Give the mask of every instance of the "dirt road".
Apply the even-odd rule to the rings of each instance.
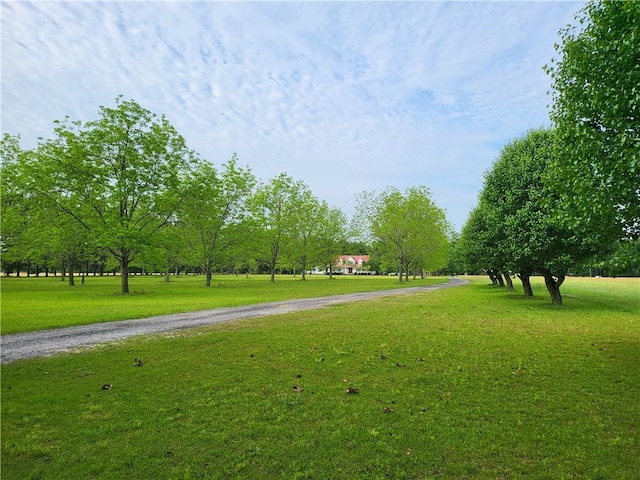
[[[8,363],[15,360],[54,354],[78,348],[121,340],[132,336],[143,335],[187,329],[251,318],[282,314],[297,311],[322,308],[326,306],[394,295],[399,295],[430,291],[464,285],[469,281],[453,277],[446,283],[423,287],[409,287],[400,289],[339,295],[315,298],[272,302],[239,307],[224,308],[152,317],[141,319],[102,323],[26,333],[0,336],[0,363]]]

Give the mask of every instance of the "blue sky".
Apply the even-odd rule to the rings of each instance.
[[[158,114],[164,114],[200,155],[220,166],[236,151],[241,165],[248,165],[262,181],[284,172],[308,184],[316,196],[352,216],[357,192],[394,186],[402,190],[415,185],[425,185],[458,231],[476,202],[486,172],[507,142],[533,128],[548,125],[549,79],[541,68],[553,57],[559,29],[572,22],[584,1],[476,2],[178,2],[34,2],[2,1],[2,132],[21,135],[24,149],[35,147],[38,137],[51,137],[54,120],[66,117],[86,121],[96,118],[99,105],[113,106],[119,94]]]

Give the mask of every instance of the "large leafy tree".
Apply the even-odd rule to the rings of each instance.
[[[431,198],[429,190],[424,187],[411,187],[404,194],[395,188],[389,187],[383,193],[363,192],[358,198],[356,220],[365,237],[373,241],[382,260],[392,262],[397,266],[399,281],[403,282],[403,274],[408,275],[410,267],[435,269],[447,264],[448,244],[447,236],[449,229],[444,212],[435,205]]]
[[[275,282],[275,273],[283,258],[286,258],[293,241],[299,231],[295,223],[300,217],[308,189],[304,182],[295,180],[286,173],[282,173],[267,183],[259,186],[250,202],[253,227],[252,242],[258,258],[269,267],[271,282]]]
[[[1,178],[3,263],[8,271],[14,263],[18,274],[23,266],[28,268],[33,263],[40,265],[47,264],[63,267],[63,272],[69,273],[69,284],[74,285],[74,270],[86,250],[86,240],[83,236],[84,232],[53,210],[47,209],[41,198],[29,192],[26,186],[31,180],[27,166],[33,161],[33,151],[21,149],[19,137],[5,134],[1,143],[2,163]]]
[[[223,250],[228,250],[241,240],[237,230],[242,223],[247,211],[246,202],[255,184],[255,179],[251,171],[237,166],[237,157],[235,153],[219,172],[211,163],[203,162],[194,171],[189,181],[188,193],[180,209],[179,222],[185,225],[188,237],[196,253],[196,258],[205,273],[207,288],[211,285],[214,262]]]
[[[153,243],[156,232],[172,219],[184,196],[184,180],[196,158],[195,154],[187,147],[183,137],[173,128],[164,116],[159,117],[132,101],[125,101],[119,96],[115,108],[100,107],[98,119],[84,124],[67,119],[56,123],[54,139],[40,142],[33,162],[29,164],[30,182],[27,190],[44,199],[48,208],[74,220],[86,230],[94,247],[106,249],[118,262],[121,272],[123,293],[129,293],[129,267],[135,256]]]
[[[405,276],[407,276],[410,269],[423,272],[427,271],[433,271],[443,267],[448,263],[450,241],[452,236],[451,227],[446,218],[445,211],[436,206],[432,199],[429,189],[423,186],[417,186],[407,189],[405,196],[405,207],[410,214],[410,227],[413,233],[410,238],[408,248],[409,260],[405,269]]]
[[[553,206],[558,202],[558,195],[544,184],[548,167],[553,164],[556,152],[554,131],[546,129],[532,130],[523,137],[515,140],[504,147],[500,156],[486,176],[480,200],[490,212],[489,217],[498,222],[501,234],[495,237],[494,258],[502,258],[507,268],[526,274],[537,271],[543,275],[553,304],[562,304],[560,287],[564,281],[569,267],[594,254],[598,235],[588,236],[580,235],[560,222],[554,214]]]
[[[8,274],[14,264],[17,268],[17,274],[19,275],[21,263],[28,263],[31,255],[29,244],[29,218],[32,214],[34,201],[25,191],[22,185],[26,178],[23,165],[30,152],[22,150],[19,136],[4,134],[0,142],[0,173],[1,235],[2,261],[3,267]]]
[[[318,249],[317,236],[320,231],[321,223],[319,216],[321,207],[321,203],[308,188],[301,188],[297,196],[297,204],[293,214],[293,221],[291,222],[290,239],[287,255],[292,265],[300,269],[302,280],[306,280],[306,272],[309,265],[317,259],[318,255]]]
[[[563,195],[563,204],[568,206],[564,213],[565,219],[584,230],[597,230],[606,242],[609,237],[624,235],[636,237],[640,234],[640,1],[591,0],[576,16],[578,26],[570,26],[560,31],[561,42],[555,46],[561,58],[545,67],[553,82],[553,101],[551,116],[558,133],[560,150],[550,177]]]
[[[337,257],[345,251],[343,250],[347,237],[347,220],[345,215],[340,209],[331,207],[326,202],[322,202],[317,213],[316,222],[318,228],[316,232],[315,242],[316,248],[316,259],[321,266],[329,273],[329,278],[332,278],[333,268]]]
[[[503,286],[505,279],[509,290],[513,290],[507,259],[500,249],[500,240],[505,235],[503,223],[496,216],[496,211],[486,199],[481,198],[479,203],[471,212],[455,244],[455,255],[465,271],[486,271],[493,283]],[[528,269],[520,269],[517,273],[522,282],[525,296],[532,296],[530,278],[532,271]]]

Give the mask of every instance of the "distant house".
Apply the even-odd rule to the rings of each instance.
[[[370,259],[370,255],[342,255],[336,259],[333,271],[336,273],[347,274],[358,274],[369,273],[367,265]]]

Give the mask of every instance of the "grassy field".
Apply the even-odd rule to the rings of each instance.
[[[474,279],[470,286],[239,322],[176,334],[142,337],[73,354],[21,361],[2,366],[2,479],[133,479],[229,479],[343,479],[639,479],[640,466],[640,284],[637,280],[569,279],[563,288],[566,303],[561,309],[550,306],[541,281],[533,282],[538,297],[530,301],[487,285],[486,279]],[[143,366],[135,366],[134,359],[143,359]]]
[[[228,275],[215,277],[210,288],[204,287],[204,276],[189,276],[171,277],[169,284],[158,276],[135,276],[130,278],[131,295],[119,294],[120,277],[87,277],[85,285],[70,286],[53,277],[26,278],[6,277],[0,279],[2,294],[2,316],[0,322],[0,333],[5,334],[117,320],[141,318],[163,314],[236,306],[297,298],[316,297],[347,293],[399,288],[406,285],[400,285],[396,277],[369,277],[337,276],[332,279],[326,276],[308,276],[305,282],[300,281],[300,276],[279,276],[272,285],[268,276],[237,276]],[[429,277],[424,279],[410,280],[408,286],[428,285],[448,281],[443,277]]]

